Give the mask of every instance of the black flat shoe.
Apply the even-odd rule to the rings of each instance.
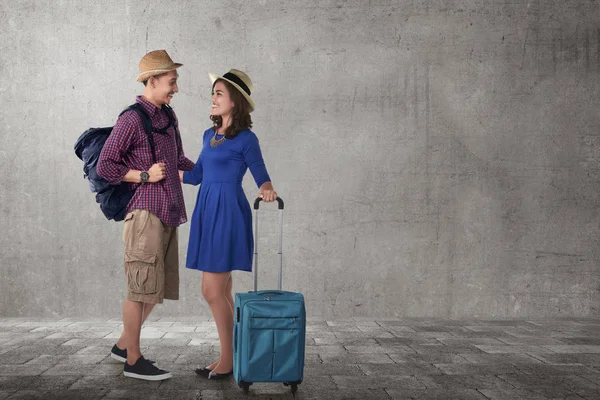
[[[208,371],[210,371],[207,377],[210,380],[218,380],[227,379],[229,376],[233,375],[233,370],[227,373],[223,373],[223,374],[216,373],[211,370]]]
[[[204,368],[199,368],[195,369],[195,372],[199,375],[206,377],[208,377],[212,370],[207,368],[208,367],[202,367]]]

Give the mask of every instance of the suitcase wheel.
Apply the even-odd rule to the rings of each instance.
[[[245,395],[249,393],[249,388],[252,384],[252,383],[241,381],[238,384],[239,387],[243,389]]]
[[[284,382],[284,386],[291,386],[291,390],[293,395],[296,393],[298,388],[298,384],[302,382],[300,381],[296,382]]]

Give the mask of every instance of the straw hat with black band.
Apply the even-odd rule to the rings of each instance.
[[[249,76],[243,72],[239,70],[235,69],[231,69],[225,74],[221,76],[217,75],[218,74],[209,73],[213,85],[219,79],[226,81],[234,86],[244,97],[248,101],[250,108],[249,112],[253,112],[255,108],[255,104],[251,97],[251,92],[254,90],[252,82]]]
[[[147,80],[152,76],[167,73],[182,66],[183,64],[173,62],[168,53],[164,50],[156,50],[146,54],[139,63],[139,67],[140,73],[136,80],[139,82],[143,82]]]

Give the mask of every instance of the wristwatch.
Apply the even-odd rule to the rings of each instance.
[[[142,171],[140,172],[140,176],[141,182],[142,184],[147,182],[149,178],[149,173],[146,171]]]

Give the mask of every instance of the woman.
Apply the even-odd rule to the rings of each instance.
[[[259,196],[266,202],[276,201],[277,194],[274,190],[264,163],[257,137],[250,129],[252,125],[250,114],[256,106],[250,96],[253,86],[249,77],[241,71],[233,69],[222,76],[209,74],[213,83],[212,90],[212,107],[211,118],[214,126],[204,132],[202,150],[193,171],[179,172],[182,182],[195,185],[201,184],[191,221],[186,267],[202,271],[202,293],[211,308],[219,335],[221,350],[220,359],[204,368],[195,369],[197,373],[212,379],[223,379],[233,374],[233,316],[234,302],[232,294],[232,270],[252,271],[253,250],[252,217],[250,206],[242,188],[243,177],[249,168],[260,191]]]

